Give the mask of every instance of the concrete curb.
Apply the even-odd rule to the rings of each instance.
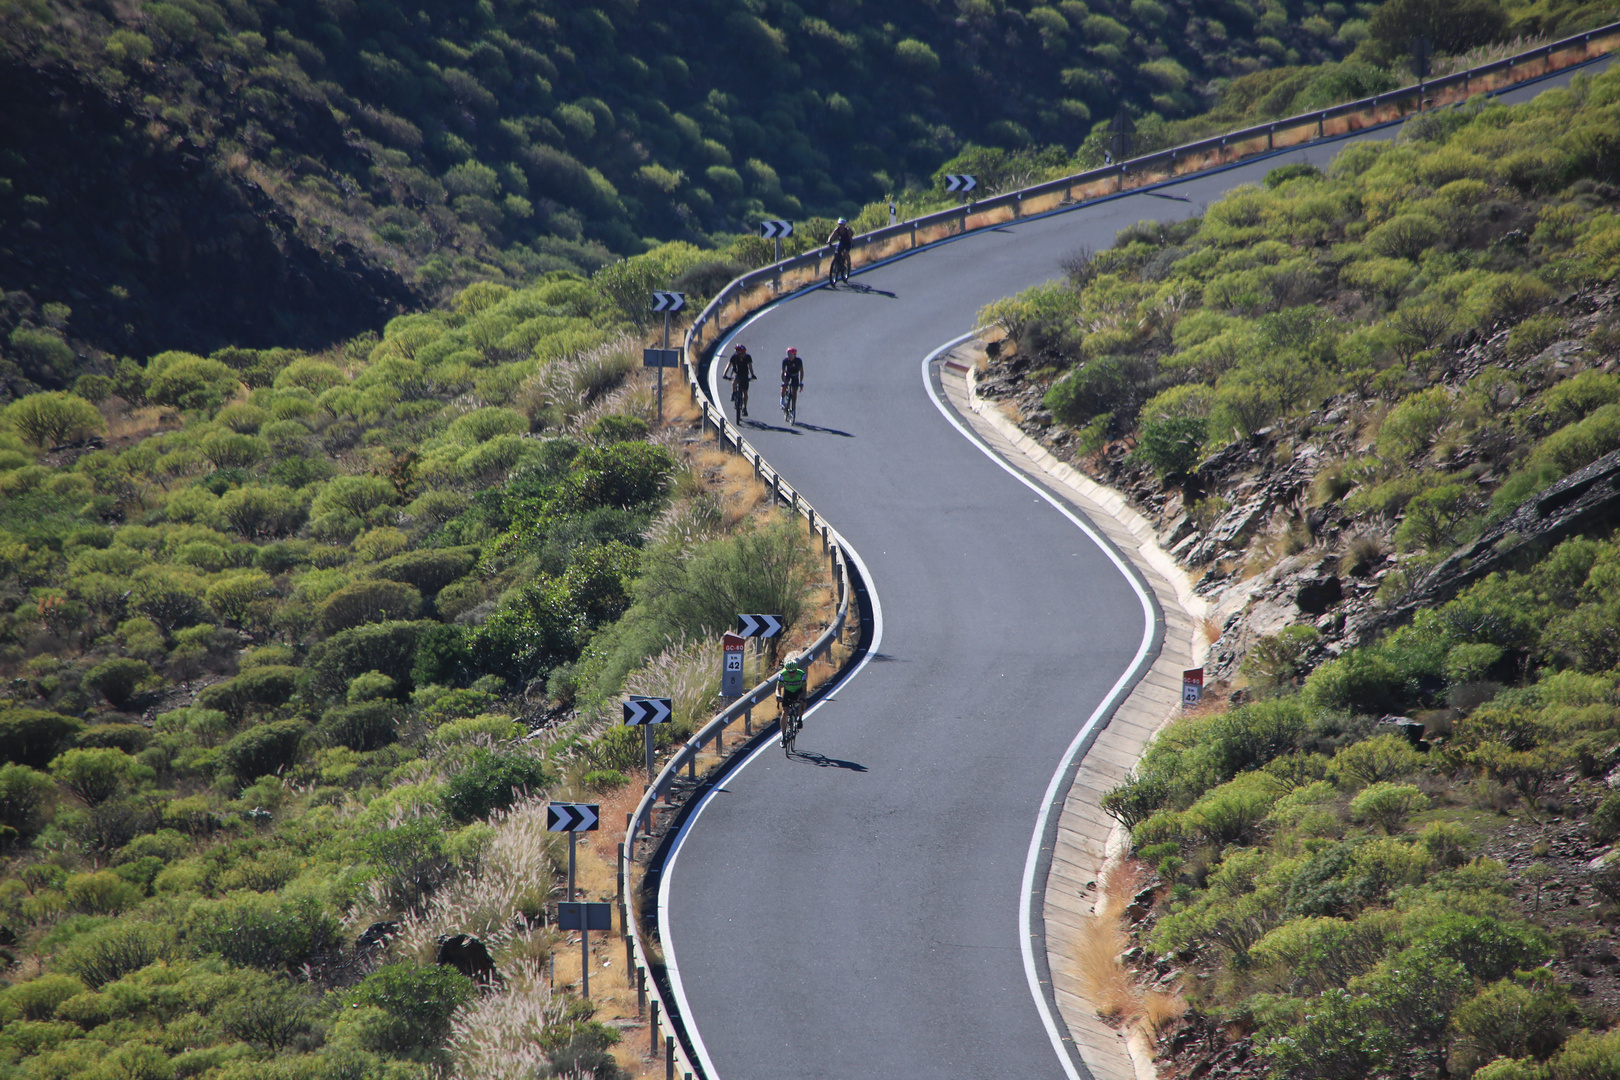
[[[1124,838],[1100,806],[1100,798],[1129,772],[1155,733],[1180,711],[1181,670],[1203,664],[1209,646],[1202,629],[1208,605],[1192,591],[1192,582],[1159,545],[1152,523],[1130,507],[1122,495],[1087,478],[1023,432],[998,407],[976,395],[977,362],[984,356],[983,342],[969,341],[949,352],[939,374],[948,399],[964,421],[1004,460],[1065,500],[1081,513],[1135,566],[1156,597],[1164,615],[1164,640],[1157,660],[1111,718],[1077,768],[1058,821],[1043,905],[1047,954],[1057,1006],[1084,1063],[1096,1080],[1154,1080],[1153,1050],[1144,1037],[1106,1024],[1086,995],[1073,959],[1086,923],[1092,917],[1110,866],[1122,854]]]

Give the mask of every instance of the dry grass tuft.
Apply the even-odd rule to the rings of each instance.
[[[1186,1010],[1178,989],[1154,990],[1144,987],[1135,973],[1119,957],[1132,946],[1125,912],[1145,881],[1145,873],[1135,861],[1125,861],[1106,870],[1093,913],[1082,928],[1071,962],[1086,999],[1101,1018],[1120,1026],[1137,1025],[1151,1040],[1163,1026]]]
[[[566,1002],[553,994],[543,978],[534,973],[522,973],[508,978],[505,993],[479,995],[459,1010],[453,1019],[449,1047],[455,1063],[449,1080],[526,1080],[547,1062],[541,1040],[546,1027],[562,1022]]]
[[[546,830],[546,797],[531,797],[489,817],[492,833],[480,856],[478,873],[463,876],[433,895],[420,913],[406,919],[394,947],[398,953],[424,963],[432,963],[440,937],[463,933],[482,940],[499,962],[511,945],[526,953],[530,945],[516,939],[527,935],[525,915],[536,913],[549,897],[556,874],[566,866],[566,838]]]

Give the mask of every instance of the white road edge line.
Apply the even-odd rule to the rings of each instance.
[[[1039,981],[1031,938],[1034,880],[1042,843],[1061,782],[1086,738],[1118,706],[1133,675],[1149,651],[1156,625],[1151,599],[1110,544],[1104,543],[1091,526],[1003,459],[958,420],[935,391],[928,368],[938,357],[978,334],[976,329],[949,341],[923,359],[921,369],[924,385],[937,409],[970,443],[1063,515],[1097,545],[1130,584],[1142,603],[1144,618],[1143,639],[1132,662],[1071,742],[1046,788],[1030,843],[1023,872],[1019,918],[1020,944],[1028,985],[1057,1056],[1070,1080],[1082,1080],[1062,1042],[1058,1026]]]
[[[716,1068],[699,1031],[687,997],[677,961],[669,915],[670,891],[675,864],[688,832],[700,818],[710,801],[722,788],[716,785],[706,793],[678,831],[665,861],[659,888],[658,911],[660,935],[665,957],[666,971],[683,1019],[686,1032],[691,1041],[707,1080],[719,1080]],[[873,578],[860,555],[846,539],[844,543],[846,552],[864,580],[872,610],[873,636],[866,654],[855,668],[837,681],[826,695],[805,713],[810,716],[859,674],[879,650],[883,632],[883,619],[881,605]],[[777,746],[776,740],[767,740],[746,759],[735,767],[728,776],[740,773],[762,753]],[[715,351],[717,358],[726,343],[764,313],[763,309],[746,320],[722,339]],[[719,400],[716,366],[711,362],[710,381],[714,400]]]

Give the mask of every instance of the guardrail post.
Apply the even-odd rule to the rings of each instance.
[[[918,227],[915,220],[911,223],[910,240],[910,249],[915,250],[917,246],[917,231]]]
[[[637,1005],[637,1020],[643,1018],[646,1008],[646,968],[637,966],[636,971]]]
[[[688,760],[689,779],[695,779],[695,764],[698,751],[694,748]]]
[[[1318,127],[1318,139],[1324,138],[1324,125],[1325,115],[1319,112],[1317,125]]]
[[[659,1048],[658,1025],[658,1001],[655,999],[650,1002],[650,1018],[649,1022],[650,1042],[650,1053],[656,1055]]]
[[[665,1036],[666,1080],[674,1080],[675,1069],[674,1050],[675,1038],[672,1036]]]
[[[752,733],[751,724],[751,719],[752,703],[744,710],[745,738],[751,737]]]
[[[1274,124],[1268,128],[1267,136],[1268,146],[1268,151],[1274,149],[1274,138],[1276,129],[1276,125]]]

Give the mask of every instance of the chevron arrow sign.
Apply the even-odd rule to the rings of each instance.
[[[742,637],[774,638],[782,633],[782,621],[779,616],[758,614],[738,614],[737,634]]]
[[[599,827],[599,804],[551,803],[547,809],[547,830],[557,832],[596,831]]]
[[[947,192],[956,193],[970,193],[977,187],[977,178],[971,175],[947,174],[945,178]]]
[[[623,703],[623,723],[627,725],[645,725],[667,723],[672,717],[672,701],[668,698],[633,697]]]
[[[792,235],[794,228],[793,222],[782,220],[768,220],[760,224],[761,233],[763,238],[770,239],[785,238]]]
[[[666,291],[653,291],[651,309],[656,312],[673,312],[681,310],[685,305],[685,295],[682,293]]]

